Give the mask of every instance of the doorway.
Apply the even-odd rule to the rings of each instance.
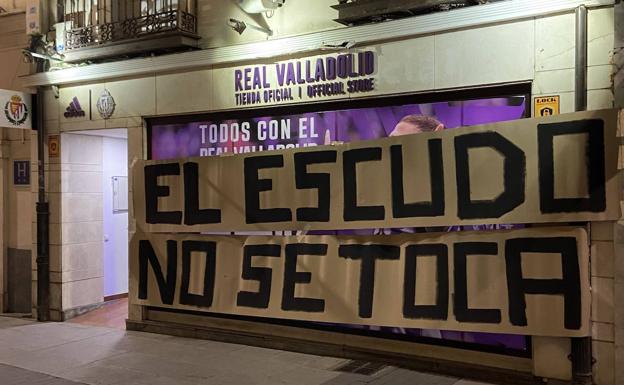
[[[101,291],[101,302],[95,310],[72,319],[71,322],[120,328],[124,328],[127,315],[128,272],[128,150],[127,129],[105,129],[99,130],[78,131],[62,135],[79,135],[88,136],[89,140],[79,141],[83,146],[88,142],[89,150],[93,152],[93,157],[100,160],[101,168],[101,194],[93,195],[94,199],[101,199],[101,252],[95,254],[102,260],[97,262],[101,269],[102,278]]]
[[[127,155],[128,151],[126,130],[116,130],[120,135],[113,137],[103,137],[102,149],[103,181],[103,241],[104,297],[105,301],[127,296],[128,290],[128,166]]]

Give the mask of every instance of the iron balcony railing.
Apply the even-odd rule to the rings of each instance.
[[[64,7],[59,7],[64,16],[65,34],[65,50],[67,51],[142,38],[152,35],[175,32],[196,35],[197,31],[196,10],[195,0],[58,0],[64,3]]]

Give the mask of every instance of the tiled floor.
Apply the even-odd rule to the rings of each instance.
[[[76,382],[31,371],[11,366],[0,364],[0,378],[3,384],[38,385],[77,385],[82,384]]]
[[[128,301],[127,297],[122,299],[114,300],[108,302],[100,308],[80,316],[73,318],[67,322],[85,325],[107,327],[125,330],[125,321],[128,315]]]
[[[314,385],[397,385],[406,384],[429,385],[484,385],[455,378],[421,373],[389,366],[372,375],[339,372],[334,369],[348,362],[343,359],[318,356],[232,344],[120,330],[115,328],[91,326],[78,323],[39,323],[29,320],[0,317],[0,381],[1,385],[36,384],[70,385],[74,383],[112,385],[120,384],[159,385],[188,385],[192,384],[243,385],[309,384]]]

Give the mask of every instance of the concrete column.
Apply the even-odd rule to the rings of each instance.
[[[624,259],[624,223],[622,219],[615,224],[614,239],[614,306],[615,310],[614,319],[614,339],[615,343],[614,360],[614,383],[619,384],[624,383]],[[617,108],[624,108],[624,3],[619,2],[614,5],[614,54],[613,58],[614,68],[613,84],[615,104]],[[620,146],[619,158],[619,178],[623,177],[622,169],[624,169],[623,148],[624,147]],[[621,137],[624,126],[624,114],[620,110],[619,129],[619,134]]]
[[[615,223],[614,228],[613,270],[614,272],[614,297],[613,301],[614,311],[614,372],[614,384],[620,384],[624,383],[624,217]],[[618,165],[619,173],[618,177],[621,181],[624,177],[624,147],[620,143],[619,160]],[[624,125],[624,110],[621,110],[619,116],[619,129],[620,141]],[[623,105],[621,99],[618,103],[618,88],[616,88],[616,104]],[[621,201],[620,206],[624,203],[624,191],[622,191],[620,197]],[[617,7],[624,9],[620,3]],[[623,93],[622,90],[620,90],[620,99]],[[623,88],[620,84],[619,88]]]
[[[60,134],[60,157],[49,159],[50,167],[49,177],[50,227],[51,317],[55,320],[65,320],[90,310],[103,302],[103,276],[102,255],[103,245],[102,200],[102,137],[71,134]]]
[[[9,148],[4,138],[4,129],[0,134],[0,217],[1,215],[0,224],[0,310],[6,311],[8,303],[7,280],[7,232],[7,211],[8,189],[7,182],[8,166]]]
[[[134,215],[133,199],[131,199],[133,192],[133,182],[131,168],[134,163],[138,160],[146,158],[146,146],[144,146],[144,130],[142,126],[128,128],[128,165],[129,169],[128,178],[129,197],[128,204],[129,213],[128,217],[129,221],[128,227],[129,233],[129,239],[131,239],[136,229]],[[129,300],[129,310],[128,319],[138,321],[145,319],[145,310],[144,306],[138,305],[132,305]],[[137,295],[137,282],[129,279],[129,297],[130,299]]]
[[[615,65],[614,76],[614,86],[615,106],[619,108],[624,108],[624,3],[618,2],[614,7],[614,54],[613,61]]]
[[[24,313],[30,312],[31,304],[31,288],[28,283],[31,273],[31,220],[30,211],[34,205],[28,185],[16,185],[13,179],[14,175],[13,164],[14,160],[29,161],[30,157],[30,130],[12,129],[5,129],[6,157],[3,163],[6,168],[3,191],[6,196],[6,210],[3,210],[6,229],[5,236],[7,237],[5,242],[6,250],[4,267],[8,267],[5,286],[8,294],[4,307],[5,311]]]
[[[615,249],[614,232],[615,222],[596,222],[591,224],[591,239],[590,243],[592,299],[591,313],[592,327],[592,354],[596,361],[593,368],[594,383],[598,385],[616,385],[614,374],[615,362],[614,327],[615,315],[614,289],[615,283],[614,277]]]

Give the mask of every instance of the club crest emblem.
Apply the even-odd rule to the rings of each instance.
[[[26,104],[23,100],[19,95],[13,95],[8,102],[4,105],[4,112],[7,119],[10,123],[16,126],[20,126],[25,122],[28,117],[29,112]]]
[[[113,115],[116,105],[114,100],[112,96],[109,91],[105,89],[100,96],[96,104],[96,106],[100,115],[103,119],[109,119]]]

